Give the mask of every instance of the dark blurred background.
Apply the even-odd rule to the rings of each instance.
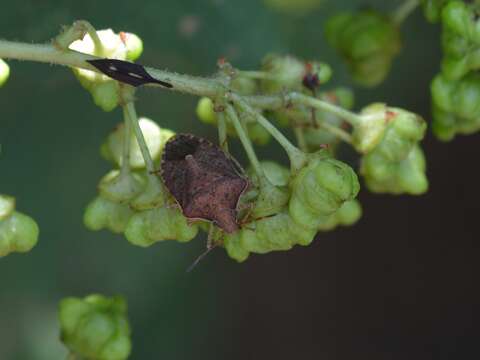
[[[41,226],[40,241],[31,253],[0,258],[0,360],[63,359],[67,353],[58,339],[56,307],[61,298],[99,292],[107,295],[122,294],[128,299],[134,346],[131,359],[424,359],[479,359],[479,327],[474,318],[480,300],[477,289],[480,194],[479,147],[480,133],[442,145],[429,134],[424,142],[431,185],[428,195],[418,197],[373,195],[363,190],[360,195],[365,214],[356,226],[320,235],[311,246],[254,257],[240,265],[229,259],[221,249],[215,251],[190,274],[184,271],[206,245],[201,237],[188,244],[165,242],[143,249],[132,246],[123,237],[104,232],[90,232],[81,224],[84,207],[95,196],[96,182],[110,167],[98,154],[101,141],[121,119],[121,112],[104,113],[96,107],[68,69],[35,63],[10,61],[11,79],[0,91],[1,126],[0,192],[17,196],[18,209],[33,216]],[[237,67],[255,70],[264,54],[275,51],[328,62],[336,69],[332,85],[352,85],[344,66],[325,42],[322,27],[326,18],[341,10],[371,5],[381,9],[393,9],[400,1],[325,1],[321,7],[303,17],[290,16],[266,7],[262,1],[246,0],[121,1],[21,0],[1,3],[0,30],[1,38],[43,43],[56,35],[61,25],[85,18],[97,27],[134,32],[143,37],[145,50],[140,63],[204,76],[214,71],[217,57],[226,56]],[[429,81],[440,68],[440,27],[427,24],[418,10],[403,25],[404,48],[386,82],[374,90],[355,88],[357,109],[373,101],[381,101],[420,113],[430,122]],[[138,112],[169,128],[215,138],[215,129],[202,124],[194,117],[196,98],[154,89],[142,89],[139,93]],[[274,145],[258,151],[264,159],[275,159],[279,151]],[[238,150],[235,154],[243,161],[245,156]]]

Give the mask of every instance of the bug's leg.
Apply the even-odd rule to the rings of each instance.
[[[207,241],[207,248],[203,253],[199,255],[193,263],[187,268],[186,272],[189,272],[193,270],[203,258],[215,248],[220,244],[215,241],[215,231],[216,231],[214,223],[212,223],[214,222],[210,223],[209,231]]]

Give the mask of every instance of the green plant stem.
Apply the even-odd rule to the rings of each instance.
[[[314,121],[314,125],[325,130],[325,131],[329,132],[343,141],[349,144],[353,143],[352,142],[352,136],[346,131],[339,127],[333,125],[325,121],[320,121],[315,118]],[[303,138],[303,127],[295,124],[298,123],[302,123],[306,120],[311,120],[304,117],[300,117],[298,118],[294,118],[292,127],[294,128],[296,136],[299,141],[297,133],[302,134]],[[299,145],[304,152],[306,150]]]
[[[406,0],[393,12],[392,16],[393,20],[397,25],[401,25],[416,8],[420,5],[420,1],[418,0]]]
[[[220,147],[225,151],[228,152],[228,148],[227,133],[226,121],[224,112],[218,112],[217,114],[216,112],[217,120],[218,134]]]
[[[81,25],[85,27],[87,32],[91,38],[93,42],[94,46],[94,51],[97,56],[103,57],[105,53],[105,49],[95,29],[89,22],[85,21],[81,21]]]
[[[94,44],[95,49],[95,53],[99,56],[105,53],[104,48],[94,27],[88,22],[84,20],[79,20],[74,22],[72,26],[67,27],[53,40],[53,44],[57,47],[62,50],[67,50],[70,44],[77,40],[83,39],[86,33],[89,34]]]
[[[124,110],[125,116],[127,116],[130,121],[134,131],[135,136],[137,141],[144,160],[146,165],[146,168],[149,173],[154,173],[155,171],[154,163],[149,150],[141,129],[136,112],[135,107],[133,100],[129,100],[131,101],[127,101],[123,108]]]
[[[244,95],[243,100],[253,107],[267,110],[280,110],[292,105],[303,105],[327,112],[328,113],[335,115],[346,121],[353,126],[357,125],[361,121],[361,116],[329,102],[311,97],[297,92],[293,92],[288,94],[245,96]]]
[[[293,130],[297,141],[297,144],[302,151],[307,152],[308,149],[303,130],[303,128],[297,126],[293,126]]]
[[[334,135],[343,141],[349,144],[353,143],[352,142],[352,137],[349,133],[338,127],[332,125],[326,122],[319,122],[317,121],[319,127],[320,127]]]
[[[293,93],[286,95],[287,101],[288,101],[294,104],[300,104],[330,113],[337,116],[342,119],[346,121],[353,126],[356,126],[361,120],[360,116],[341,107],[330,103],[326,101],[318,99],[298,93]]]
[[[274,126],[261,114],[250,106],[241,96],[231,93],[230,92],[229,96],[234,103],[241,111],[246,113],[253,117],[256,121],[268,131],[284,149],[289,157],[292,168],[295,172],[303,167],[307,161],[307,155],[296,147]]]
[[[252,165],[256,174],[260,178],[264,178],[265,175],[258,159],[255,153],[253,146],[240,121],[235,110],[231,105],[226,105],[226,114],[234,126],[238,136]]]
[[[126,106],[123,107],[124,125],[124,136],[122,146],[122,161],[120,173],[122,175],[127,175],[130,171],[130,151],[131,145],[130,147],[131,142],[132,126],[128,113]]]
[[[270,79],[274,78],[272,75],[266,72],[262,71],[239,71],[238,74],[239,76],[246,77],[253,79]]]

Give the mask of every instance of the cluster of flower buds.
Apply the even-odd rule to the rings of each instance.
[[[4,60],[0,59],[0,87],[2,87],[6,82],[8,78],[10,73],[10,69],[8,65]]]
[[[361,173],[365,178],[367,187],[374,192],[387,192],[396,194],[407,193],[416,195],[424,193],[428,188],[428,181],[425,174],[425,159],[422,151],[418,144],[423,139],[426,129],[426,122],[419,116],[402,109],[388,107],[384,104],[377,103],[369,106],[362,110],[359,123],[355,125],[353,136],[353,144],[359,152],[364,154],[362,160]]]
[[[80,52],[106,58],[130,61],[136,60],[141,54],[143,50],[143,45],[142,41],[136,34],[121,32],[117,34],[110,29],[96,31],[99,41],[95,41],[87,32],[83,39],[74,41],[70,46],[70,49]],[[102,74],[89,70],[77,68],[72,68],[73,72],[83,87],[90,92],[96,105],[105,111],[111,111],[118,105],[120,99],[118,82]]]
[[[195,225],[190,225],[169,196],[157,175],[149,173],[145,168],[145,163],[135,136],[131,134],[129,157],[130,162],[128,167],[123,167],[123,147],[125,132],[125,125],[121,124],[109,136],[101,148],[101,155],[121,169],[113,170],[103,177],[98,186],[99,195],[88,205],[84,215],[84,222],[89,229],[94,230],[107,229],[115,233],[124,233],[128,241],[136,245],[146,247],[158,241],[173,239],[180,241],[189,241],[196,236],[198,229]],[[175,133],[167,129],[162,129],[152,120],[145,118],[139,118],[139,124],[151,155],[156,164],[159,164],[165,144]]]
[[[440,12],[443,31],[442,36],[442,42],[443,56],[441,72],[433,80],[431,86],[432,97],[433,129],[434,134],[441,140],[448,141],[454,138],[456,134],[470,134],[480,129],[479,110],[476,105],[478,101],[480,92],[480,81],[477,73],[480,68],[480,23],[478,19],[479,11],[478,5],[461,1],[453,1],[437,1],[434,6]]]
[[[15,199],[9,196],[0,194],[0,257],[5,256],[13,252],[20,252],[22,253],[30,251],[36,244],[38,240],[39,229],[35,221],[30,217],[15,210]]]
[[[82,298],[77,298],[71,297],[63,299],[60,303],[59,308],[59,318],[61,330],[61,340],[67,347],[74,356],[92,360],[123,360],[129,357],[131,350],[130,328],[127,317],[127,305],[125,300],[121,297],[117,296],[110,298],[101,295],[95,294]]]
[[[326,25],[326,36],[329,43],[336,49],[339,54],[347,64],[351,72],[354,79],[360,84],[369,87],[375,86],[382,82],[388,74],[394,57],[398,54],[401,48],[401,38],[398,26],[390,17],[372,10],[362,10],[355,13],[345,13],[337,15],[330,19]]]
[[[163,240],[191,241],[197,234],[199,229],[208,231],[211,244],[223,245],[231,258],[242,262],[251,254],[291,249],[295,245],[309,245],[319,231],[329,231],[340,225],[350,226],[361,218],[362,210],[356,198],[359,191],[358,177],[351,167],[332,157],[332,147],[341,139],[350,142],[363,155],[361,171],[370,190],[380,192],[420,194],[426,191],[428,184],[425,174],[425,160],[418,144],[424,135],[426,126],[422,118],[404,110],[379,104],[370,105],[357,115],[344,110],[353,106],[353,96],[350,90],[342,88],[331,90],[320,89],[332,76],[331,68],[322,62],[306,62],[291,56],[267,55],[259,71],[238,71],[222,60],[217,79],[233,92],[232,97],[264,94],[264,100],[275,99],[283,92],[286,103],[282,109],[262,111],[243,107],[241,100],[232,107],[222,98],[201,98],[197,106],[197,115],[203,122],[219,126],[224,122],[226,135],[239,137],[254,167],[246,175],[231,155],[209,141],[190,134],[175,135],[145,118],[138,121],[153,162],[147,171],[141,147],[126,124],[118,127],[101,147],[102,156],[117,167],[102,178],[98,187],[99,195],[87,208],[84,219],[86,226],[93,230],[108,229],[117,233],[124,233],[128,241],[135,245],[146,247]],[[398,48],[398,29],[388,18],[368,11],[353,15],[342,15],[331,24],[343,24],[339,32],[350,29],[336,40],[344,42],[349,39],[353,48],[367,47],[371,52],[355,53],[356,71],[369,79],[370,85],[384,77]],[[265,144],[274,132],[261,116],[273,118],[281,125],[293,127],[301,151],[275,137],[286,149],[297,154],[298,160],[290,153],[291,171],[273,162],[258,162],[250,143]],[[344,120],[353,126],[353,134],[348,133]],[[378,69],[382,75],[367,74],[372,68]],[[358,18],[360,30],[355,31],[352,23]],[[365,37],[356,37],[356,32],[366,33]]]
[[[262,165],[271,187],[275,187],[279,191],[283,190],[284,198],[275,193],[275,199],[283,199],[276,203],[270,202],[270,211],[261,215],[255,213],[255,218],[243,225],[239,231],[225,236],[224,245],[230,257],[240,262],[246,260],[250,253],[264,253],[290,249],[295,245],[309,245],[313,240],[317,232],[330,230],[339,225],[352,225],[361,217],[361,208],[358,202],[354,200],[359,190],[358,178],[353,170],[346,164],[331,157],[326,150],[310,155],[308,163],[297,173],[293,174],[287,169],[275,163],[265,162]],[[256,186],[260,192],[254,200],[254,213],[256,208],[267,196],[262,196],[262,192],[268,192],[261,186]]]

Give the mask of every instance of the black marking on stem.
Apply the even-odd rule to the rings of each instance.
[[[149,83],[155,83],[167,88],[173,88],[172,84],[156,79],[149,74],[142,65],[115,59],[101,59],[97,60],[85,60],[104,74],[118,81],[137,87]]]

